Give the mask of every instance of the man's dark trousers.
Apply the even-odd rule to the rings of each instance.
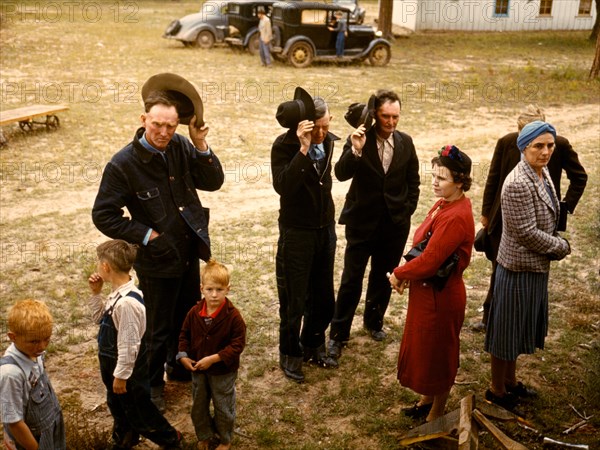
[[[182,325],[187,313],[200,299],[200,287],[199,260],[195,258],[188,261],[187,269],[180,277],[168,278],[161,278],[138,274],[139,288],[143,291],[147,314],[147,328],[145,336],[148,358],[150,385],[154,387],[160,387],[164,385],[164,365],[166,361],[168,367],[181,371],[185,371],[175,360],[178,350],[178,340]]]
[[[410,228],[410,223],[394,224],[387,213],[381,218],[376,230],[367,232],[346,225],[346,249],[344,259],[344,267],[333,319],[331,323],[330,338],[341,343],[349,340],[351,327],[355,312],[360,300],[364,275],[369,258],[371,258],[371,268],[368,282],[363,323],[364,327],[370,330],[377,331],[382,330],[384,316],[388,306],[391,295],[391,286],[385,274],[397,267],[404,249]]]
[[[333,270],[336,245],[335,223],[319,229],[286,227],[280,224],[280,234],[276,259],[276,272],[280,306],[280,354],[296,357],[303,356],[301,345],[310,348],[316,348],[325,343],[325,332],[333,316],[334,304]]]

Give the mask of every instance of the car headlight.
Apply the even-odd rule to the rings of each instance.
[[[382,31],[378,30],[375,32],[375,36],[380,37],[384,36],[383,35]]]

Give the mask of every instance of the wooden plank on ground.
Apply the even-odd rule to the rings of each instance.
[[[46,115],[52,115],[56,113],[68,110],[70,108],[65,105],[33,105],[29,106],[7,110],[0,110],[0,126],[6,125],[14,122],[29,121],[36,117]]]
[[[527,450],[527,447],[513,440],[507,436],[499,429],[486,417],[477,409],[473,409],[473,416],[477,422],[491,434],[505,450]]]
[[[414,443],[445,437],[455,434],[458,429],[459,422],[460,410],[458,409],[449,413],[430,422],[424,424],[411,430],[404,436],[400,439],[400,445],[407,446]]]
[[[472,394],[462,398],[460,405],[460,413],[458,433],[458,450],[478,450],[478,432],[477,425],[473,419],[472,414],[475,404],[475,396]]]
[[[507,410],[484,399],[476,397],[475,402],[475,408],[479,410],[483,414],[487,417],[490,418],[502,421],[514,421],[519,422],[530,427],[534,425],[523,418]]]

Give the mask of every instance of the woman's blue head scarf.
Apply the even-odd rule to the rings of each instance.
[[[522,153],[526,147],[534,140],[539,136],[545,133],[551,133],[556,139],[556,131],[554,127],[550,124],[546,122],[540,121],[533,121],[524,126],[521,130],[518,136],[517,141],[517,146]]]

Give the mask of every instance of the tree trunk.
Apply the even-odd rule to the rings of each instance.
[[[600,34],[599,34],[596,39],[596,48],[594,61],[590,72],[589,77],[591,79],[598,78],[600,75]]]
[[[596,40],[600,33],[600,0],[595,0],[596,8],[596,17],[592,32],[589,38],[592,42]]]
[[[393,0],[379,0],[379,7],[378,28],[382,33],[382,37],[386,39],[393,39],[392,27]]]

